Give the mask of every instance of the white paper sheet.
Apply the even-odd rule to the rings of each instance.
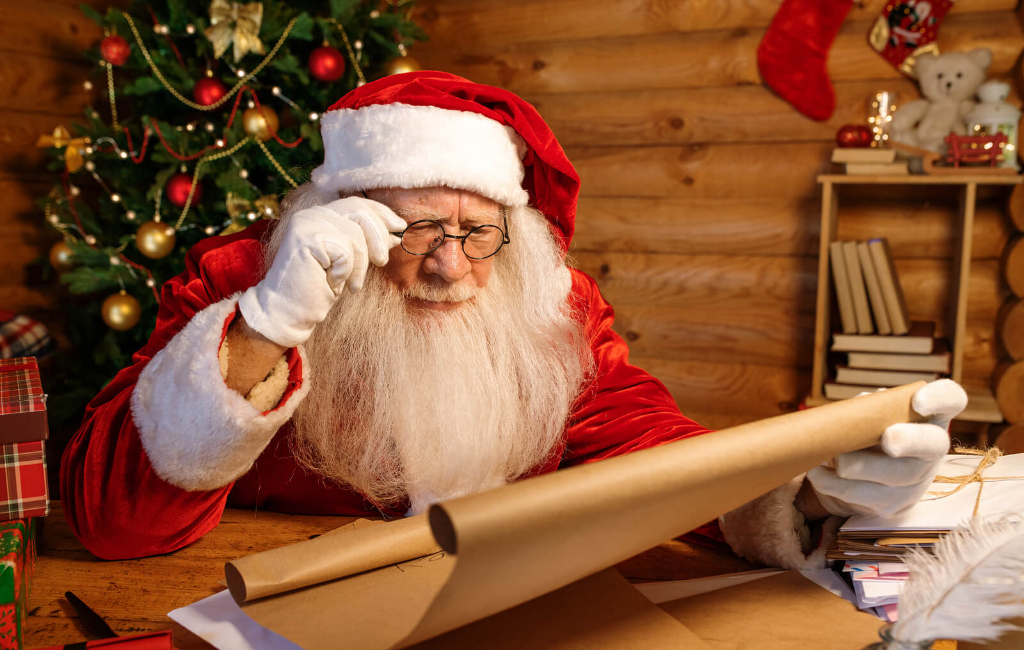
[[[171,611],[169,617],[219,650],[301,650],[300,646],[261,626],[245,615],[235,602],[228,591],[225,590],[214,595],[182,608]]]
[[[658,604],[710,592],[778,574],[784,570],[770,568],[694,579],[666,581],[636,584],[633,586],[653,603]]]
[[[939,531],[960,528],[971,518],[981,484],[976,482],[965,487],[954,495],[938,499],[926,495],[921,502],[901,513],[890,517],[853,516],[841,527],[841,531],[935,530]],[[984,517],[1005,513],[1016,504],[1024,503],[1024,479],[998,481],[985,481],[978,515]],[[1024,476],[1024,454],[1014,454],[1001,457],[994,465],[990,465],[982,474],[986,478]],[[938,471],[938,475],[951,476],[969,475],[976,469],[981,460],[980,456],[952,455],[946,457]],[[957,485],[946,483],[934,483],[929,492],[952,492]]]

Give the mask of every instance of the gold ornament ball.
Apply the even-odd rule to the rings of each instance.
[[[412,56],[396,57],[388,63],[385,70],[387,75],[391,75],[417,71],[421,69],[420,65]]]
[[[273,137],[273,133],[277,132],[279,125],[279,120],[275,111],[267,106],[262,106],[259,108],[254,107],[244,111],[242,115],[244,131],[249,135],[257,137],[260,141],[267,141]]]
[[[73,258],[74,254],[70,247],[63,241],[59,241],[52,246],[49,252],[49,260],[54,269],[59,272],[65,272],[69,271],[74,267],[75,263]]]
[[[131,329],[139,322],[141,315],[141,306],[135,298],[123,290],[110,296],[102,304],[102,317],[107,326],[118,331],[125,331]]]
[[[136,246],[141,253],[151,259],[159,259],[167,256],[173,251],[176,241],[175,229],[169,224],[151,221],[139,227],[136,238]]]

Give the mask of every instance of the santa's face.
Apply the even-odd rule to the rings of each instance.
[[[496,257],[479,260],[466,257],[460,240],[447,239],[439,248],[427,255],[412,255],[398,245],[391,250],[389,261],[385,268],[385,275],[404,295],[411,310],[450,311],[464,306],[480,290],[486,286]],[[473,228],[482,225],[503,226],[500,204],[472,192],[439,187],[418,189],[392,189],[367,191],[369,197],[388,206],[409,224],[424,220],[433,221],[443,226],[446,234],[463,235]]]

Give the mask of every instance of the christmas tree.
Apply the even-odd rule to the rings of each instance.
[[[379,76],[419,69],[406,49],[425,36],[411,19],[412,1],[394,0],[387,4],[354,0],[267,0],[245,3],[216,0],[163,0],[136,3],[130,11],[111,9],[104,15],[85,5],[81,8],[104,29],[105,38],[84,56],[97,66],[85,85],[107,88],[102,105],[86,107],[84,123],[58,128],[38,141],[52,152],[50,167],[61,179],[40,202],[49,224],[64,236],[50,251],[50,261],[70,293],[65,312],[72,350],[61,364],[62,372],[49,386],[51,419],[57,421],[80,418],[85,402],[98,392],[147,340],[155,325],[161,284],[184,270],[185,252],[203,238],[237,232],[257,220],[277,218],[280,196],[305,181],[322,156],[318,115],[351,89]]]

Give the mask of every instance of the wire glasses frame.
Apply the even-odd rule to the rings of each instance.
[[[495,225],[488,224],[475,227],[464,235],[453,235],[446,233],[441,225],[434,221],[428,220],[421,220],[408,225],[404,231],[389,233],[400,238],[403,250],[412,255],[424,256],[432,253],[443,245],[448,238],[460,240],[463,253],[470,259],[479,260],[486,259],[496,254],[505,245],[511,243],[508,232],[506,207],[502,206],[501,211],[504,226],[504,230]],[[466,249],[466,240],[476,233],[486,232],[488,229],[495,229],[501,232],[502,237],[497,246],[493,251],[483,256],[473,256]],[[436,227],[436,236],[425,252],[415,252],[406,247],[405,235],[411,229],[417,226],[427,224]]]

